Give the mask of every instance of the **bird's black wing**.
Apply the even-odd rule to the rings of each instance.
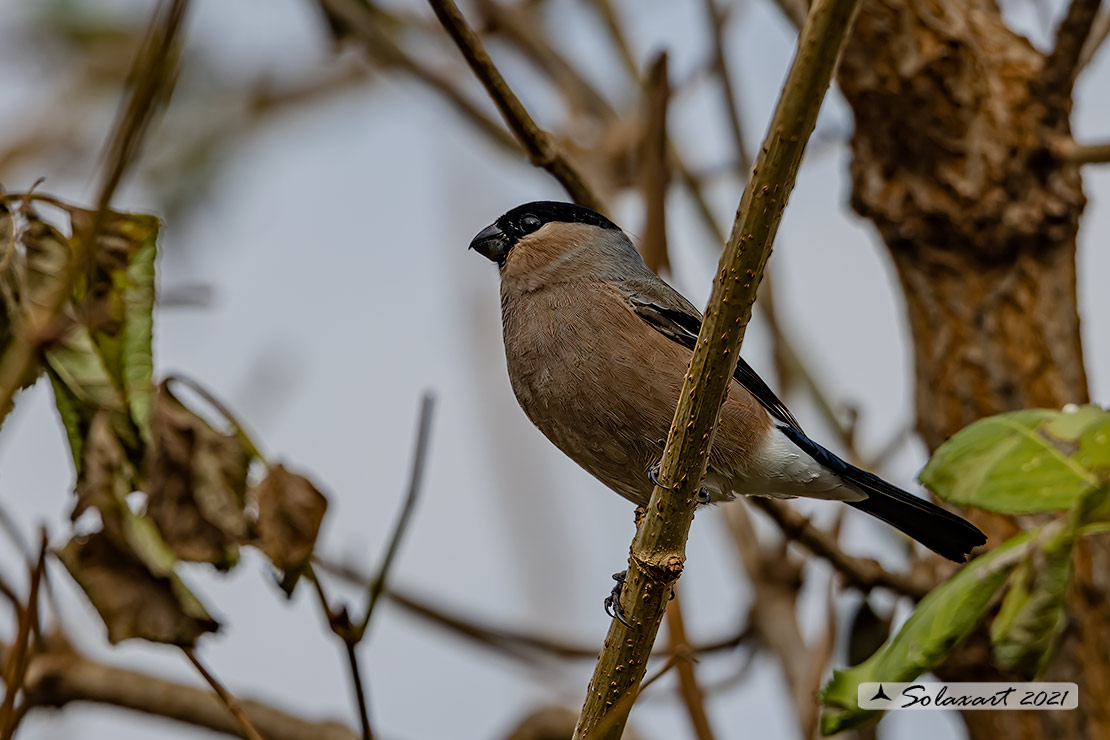
[[[629,302],[634,312],[660,333],[672,340],[692,350],[695,346],[702,322],[697,315],[681,310],[666,307],[637,295],[629,295]],[[747,363],[740,356],[733,378],[738,382],[777,420],[801,432],[801,426],[785,405]]]

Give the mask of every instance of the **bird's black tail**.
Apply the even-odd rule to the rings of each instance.
[[[908,493],[873,474],[851,465],[811,440],[798,430],[781,425],[779,429],[796,445],[843,480],[845,484],[867,496],[865,500],[845,502],[852,506],[884,521],[935,552],[955,562],[964,562],[972,549],[986,542],[986,536],[976,527],[962,518],[926,500]]]

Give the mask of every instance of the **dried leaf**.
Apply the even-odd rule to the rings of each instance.
[[[259,546],[277,568],[287,574],[300,572],[309,562],[327,506],[327,499],[309,480],[278,465],[272,469],[267,477],[254,489],[259,511],[257,527],[259,535]],[[286,591],[291,591],[294,584],[290,583]]]
[[[83,538],[73,538],[57,555],[85,592],[105,623],[110,641],[116,643],[128,638],[138,638],[189,647],[193,647],[200,634],[218,631],[219,625],[175,574],[156,575],[131,553],[117,545],[110,536],[102,532]]]
[[[146,463],[148,512],[169,545],[181,559],[211,563],[221,568],[230,567],[237,560],[239,544],[247,540],[250,533],[249,521],[244,511],[247,473],[251,457],[237,437],[220,433],[186,407],[162,384],[158,390],[150,423],[151,437]]]
[[[82,469],[76,487],[77,501],[71,518],[75,520],[92,506],[98,510],[106,527],[112,528],[120,520],[119,508],[126,505],[126,498],[134,489],[135,472],[120,441],[112,430],[107,412],[101,412],[91,422],[88,437],[83,443]]]
[[[45,296],[52,294],[58,289],[60,276],[64,274],[66,266],[72,255],[72,249],[69,239],[54,227],[31,214],[26,228],[21,232],[20,239],[25,249],[25,270],[23,283],[20,287],[22,310],[24,314],[31,310],[38,310],[43,306]]]

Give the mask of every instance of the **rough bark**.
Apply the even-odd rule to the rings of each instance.
[[[977,418],[1023,407],[1056,407],[1088,400],[1076,297],[1076,236],[1085,203],[1078,166],[1054,155],[1070,137],[1071,50],[1098,3],[1077,0],[1058,32],[1057,51],[1047,57],[1005,26],[992,0],[866,0],[839,72],[839,83],[855,114],[856,128],[852,140],[853,208],[876,225],[889,251],[903,288],[914,346],[917,428],[930,450]],[[1110,548],[1103,539],[1081,549],[1069,605],[1069,623],[1045,678],[1079,682],[1081,695],[1078,712],[972,712],[965,715],[972,738],[1110,738],[1110,661]],[[985,631],[959,650],[938,674],[949,680],[996,680]],[[977,519],[996,543],[1017,527],[1012,521],[979,513]]]

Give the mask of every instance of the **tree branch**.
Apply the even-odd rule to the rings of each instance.
[[[325,13],[341,19],[344,30],[361,43],[368,58],[381,67],[397,67],[440,94],[460,112],[479,131],[495,144],[512,152],[519,152],[519,146],[511,134],[493,118],[486,114],[445,75],[409,54],[394,40],[393,36],[380,28],[381,12],[371,10],[366,4],[351,0],[318,0]]]
[[[38,597],[40,584],[43,577],[48,543],[45,528],[42,533],[41,544],[37,563],[30,568],[29,576],[30,580],[27,606],[19,610],[19,618],[15,645],[8,656],[3,676],[6,689],[3,703],[0,707],[0,739],[9,740],[13,737],[21,712],[16,711],[15,700],[24,684],[27,671],[34,654],[38,629]]]
[[[477,618],[456,616],[440,606],[434,605],[409,593],[387,586],[385,594],[396,606],[455,635],[521,660],[534,658],[533,653],[564,659],[597,659],[597,648],[582,644],[576,644],[486,623]],[[372,577],[351,566],[338,563],[319,557],[314,557],[314,564],[322,570],[353,584],[367,586]],[[735,649],[751,635],[746,627],[734,634],[691,647],[690,651],[696,656]],[[653,657],[664,656],[664,652],[657,652]]]
[[[724,33],[727,22],[725,15],[716,7],[716,0],[702,0],[709,32],[713,41],[714,54],[713,67],[717,77],[733,140],[734,151],[737,159],[737,174],[743,179],[750,175],[751,162],[747,152],[740,111],[735,89],[731,79],[724,40]]]
[[[1097,15],[1093,22],[1087,39],[1083,46],[1078,62],[1078,71],[1081,72],[1091,61],[1110,35],[1110,10],[1104,10]]]
[[[159,679],[148,674],[99,663],[62,647],[38,654],[29,666],[25,683],[25,696],[30,707],[62,707],[72,702],[90,702],[123,708],[178,721],[229,735],[240,736],[241,728],[217,697],[209,690]],[[243,700],[241,706],[266,740],[359,740],[350,728],[336,722],[310,722],[258,702]],[[0,653],[7,649],[0,645]]]
[[[679,693],[687,710],[697,740],[715,740],[705,707],[705,697],[697,679],[690,647],[687,636],[680,597],[676,594],[669,604],[666,613],[672,655],[679,659],[676,666],[679,679]]]
[[[577,170],[565,157],[550,134],[539,127],[507,84],[486,52],[478,35],[468,25],[453,0],[429,0],[432,9],[461,52],[474,73],[482,83],[508,126],[527,153],[533,165],[543,168],[556,178],[575,202],[602,213],[607,212],[605,207]]]
[[[575,739],[616,740],[626,724],[628,709],[615,708],[621,697],[632,694],[640,680],[673,585],[681,573],[698,490],[723,400],[729,387],[757,289],[808,139],[858,7],[858,0],[816,0],[799,37],[798,48],[752,176],[744,192],[713,290],[664,450],[659,478],[666,487],[656,486],[631,548],[630,565],[621,601],[630,628],[614,619],[594,673],[575,735]],[[594,733],[604,722],[606,731]]]
[[[1099,8],[1100,0],[1071,0],[1066,14],[1058,26],[1054,47],[1047,57],[1040,75],[1039,83],[1050,113],[1066,116],[1070,108],[1071,95],[1076,78],[1081,68],[1080,62],[1086,42]]]
[[[384,591],[389,573],[400,544],[404,537],[418,498],[424,473],[434,405],[434,397],[429,393],[425,393],[422,398],[419,414],[417,437],[413,452],[407,494],[381,566],[376,577],[370,584],[368,602],[365,615],[357,627],[357,635],[360,641],[366,632],[376,605]]]
[[[341,608],[340,612],[333,611],[322,584],[314,568],[310,565],[307,571],[320,605],[331,631],[343,641],[345,650],[346,658],[351,679],[351,685],[359,717],[362,740],[373,740],[374,736],[369,716],[369,707],[356,648],[360,638],[355,627],[351,623],[349,616],[345,608]]]
[[[369,717],[368,701],[356,648],[366,635],[371,617],[380,598],[384,592],[390,570],[405,534],[419,494],[425,466],[435,397],[426,392],[422,397],[418,421],[418,433],[412,459],[408,491],[380,568],[374,579],[368,581],[368,602],[365,614],[358,624],[353,624],[345,607],[335,612],[314,569],[310,565],[308,572],[331,631],[343,641],[350,673],[353,693],[356,700],[363,740],[373,740],[374,736]]]
[[[199,659],[192,648],[182,646],[182,651],[200,674],[210,686],[220,701],[234,718],[246,740],[263,740],[258,730],[239,702],[206,667]]]
[[[1076,165],[1091,164],[1098,164],[1110,162],[1110,142],[1104,142],[1093,144],[1081,144],[1070,140],[1060,144],[1057,149],[1057,154],[1062,160]]]
[[[865,593],[875,588],[883,588],[899,595],[907,596],[917,601],[924,597],[935,584],[932,580],[917,574],[898,574],[887,571],[875,559],[851,557],[841,550],[834,537],[816,527],[804,516],[786,505],[768,498],[751,497],[745,500],[768,515],[778,526],[786,538],[797,542],[814,555],[827,561],[842,575],[847,583]]]
[[[644,205],[644,223],[640,251],[648,267],[657,273],[670,270],[666,223],[666,197],[671,178],[668,161],[667,113],[670,95],[667,53],[661,52],[651,66],[644,87],[645,124],[640,149],[639,179]]]

